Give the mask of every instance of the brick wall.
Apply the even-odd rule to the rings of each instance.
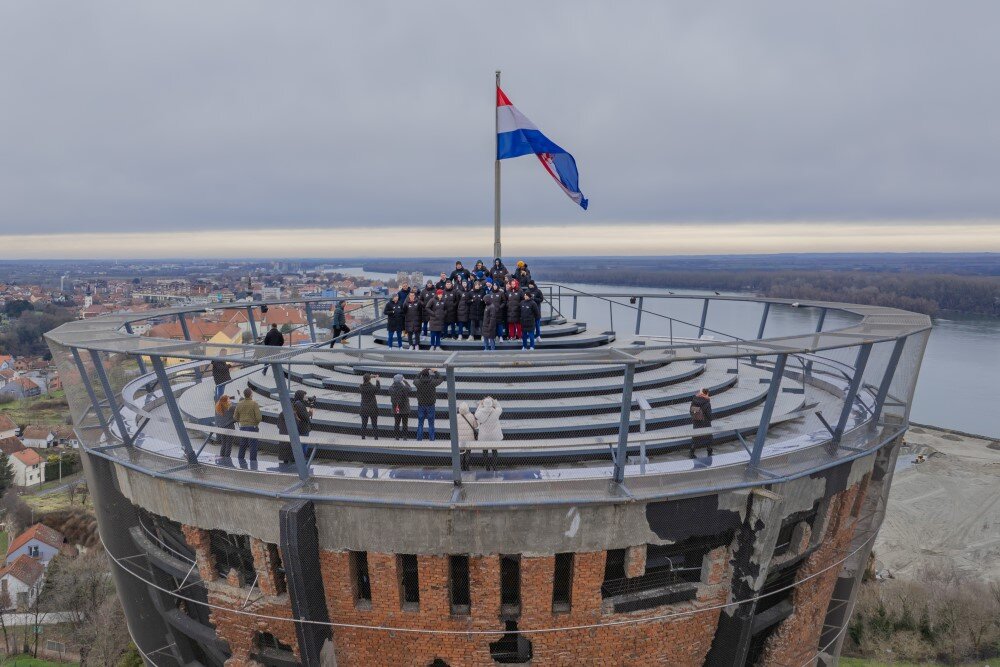
[[[704,582],[695,601],[627,614],[602,614],[600,590],[604,575],[605,552],[576,553],[574,559],[570,612],[552,613],[554,556],[521,557],[521,613],[517,626],[532,643],[534,665],[626,665],[630,664],[701,665],[709,649],[718,620],[719,609],[698,611],[725,601],[728,592],[727,549],[717,549],[707,557]],[[501,637],[504,629],[500,617],[500,565],[498,556],[470,557],[471,610],[468,615],[451,615],[448,556],[419,556],[420,602],[418,611],[402,611],[396,555],[368,553],[372,595],[371,608],[356,606],[348,552],[323,551],[320,556],[330,620],[337,623],[419,629],[494,631],[476,635],[397,632],[334,627],[337,665],[427,665],[438,657],[453,666],[493,664],[488,645]],[[686,614],[662,620],[590,629],[534,634],[531,630],[601,623],[628,618],[643,619],[671,613]]]
[[[867,487],[867,477],[863,481],[833,496],[829,503],[825,522],[826,528],[821,544],[803,563],[797,571],[796,581],[804,581],[794,589],[792,599],[793,613],[779,625],[768,640],[758,664],[770,667],[801,667],[811,662],[817,651],[825,617],[840,570],[839,566],[829,566],[845,557],[850,550],[857,519],[852,513],[856,503],[861,503]]]
[[[241,581],[233,569],[227,578],[223,580],[216,571],[215,560],[211,553],[209,531],[183,524],[182,529],[188,544],[195,552],[199,574],[207,589],[211,622],[215,625],[218,636],[228,642],[232,656],[226,663],[227,667],[241,667],[252,664],[251,655],[257,651],[257,633],[270,633],[283,643],[291,647],[298,658],[299,654],[295,624],[291,621],[278,621],[274,617],[292,619],[290,600],[284,590],[284,582],[277,570],[279,556],[276,547],[256,539],[251,539],[251,550],[257,575],[257,590],[251,591],[249,582]]]

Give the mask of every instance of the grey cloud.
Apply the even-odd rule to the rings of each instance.
[[[987,2],[696,3],[630,2],[459,2],[271,3],[242,1],[131,3],[97,1],[84,3],[5,2],[0,9],[0,233],[451,223],[489,224],[492,214],[492,72],[500,66],[508,95],[550,137],[576,155],[591,210],[583,214],[564,197],[530,157],[504,164],[504,214],[510,222],[994,218],[1000,214],[1000,131],[995,73],[1000,69],[1000,46],[992,33],[1000,18],[1000,5]]]

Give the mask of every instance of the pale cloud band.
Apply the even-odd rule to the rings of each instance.
[[[504,230],[504,250],[506,255],[668,255],[757,254],[794,252],[1000,252],[1000,221],[895,223],[869,222],[703,223],[608,223],[597,225],[509,225]],[[425,225],[378,227],[349,226],[330,229],[269,229],[181,232],[88,233],[3,235],[0,239],[3,259],[206,258],[256,258],[396,256],[458,256],[488,254],[492,244],[492,227],[486,224],[471,226],[439,226],[429,230]]]

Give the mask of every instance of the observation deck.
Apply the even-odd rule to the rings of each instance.
[[[479,341],[445,340],[441,352],[386,349],[383,320],[372,318],[332,346],[318,334],[314,314],[338,301],[362,302],[380,313],[378,296],[189,305],[68,323],[46,335],[62,372],[86,452],[142,475],[193,485],[267,496],[367,504],[434,507],[604,503],[679,496],[794,479],[870,454],[903,430],[930,322],[928,317],[891,308],[736,296],[672,295],[651,292],[585,293],[547,284],[539,349],[521,353],[519,343],[501,343],[496,352],[482,352]],[[262,306],[294,305],[305,309],[312,343],[296,347],[218,344],[190,340],[188,320],[214,310],[244,313],[255,338]],[[209,364],[220,359],[236,366],[225,393],[236,394],[249,386],[262,408],[261,453],[256,466],[218,457],[221,436],[245,437],[243,432],[213,427],[214,387]],[[406,439],[394,440],[389,390],[395,373],[411,380],[423,367],[437,370],[446,381],[437,388],[437,440],[414,440],[415,407]],[[503,441],[458,442],[456,409],[464,400],[472,408],[487,395],[502,405]],[[298,388],[316,398],[313,430],[308,436],[280,435],[276,423]],[[770,311],[795,307],[819,313],[818,326],[794,335],[763,338]],[[380,440],[361,437],[359,385],[364,373],[379,377]],[[732,304],[760,319],[757,339],[739,338],[711,328],[713,311]],[[574,317],[578,301],[608,302],[628,331],[593,326]],[[710,428],[693,429],[687,407],[700,387],[711,391],[714,419]],[[140,325],[177,319],[188,340],[160,339],[132,334]],[[655,302],[669,313],[674,304],[693,302],[701,307],[699,321],[686,321],[646,306]],[[692,438],[712,434],[713,456],[699,448],[697,459],[687,457]],[[826,313],[834,311],[851,324],[824,331]]]

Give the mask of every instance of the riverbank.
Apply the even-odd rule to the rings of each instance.
[[[890,493],[886,517],[875,545],[877,569],[897,578],[916,579],[929,569],[988,582],[1000,582],[1000,441],[989,437],[923,425],[912,425],[905,437],[906,445],[900,456]],[[922,456],[923,462],[915,462]]]

